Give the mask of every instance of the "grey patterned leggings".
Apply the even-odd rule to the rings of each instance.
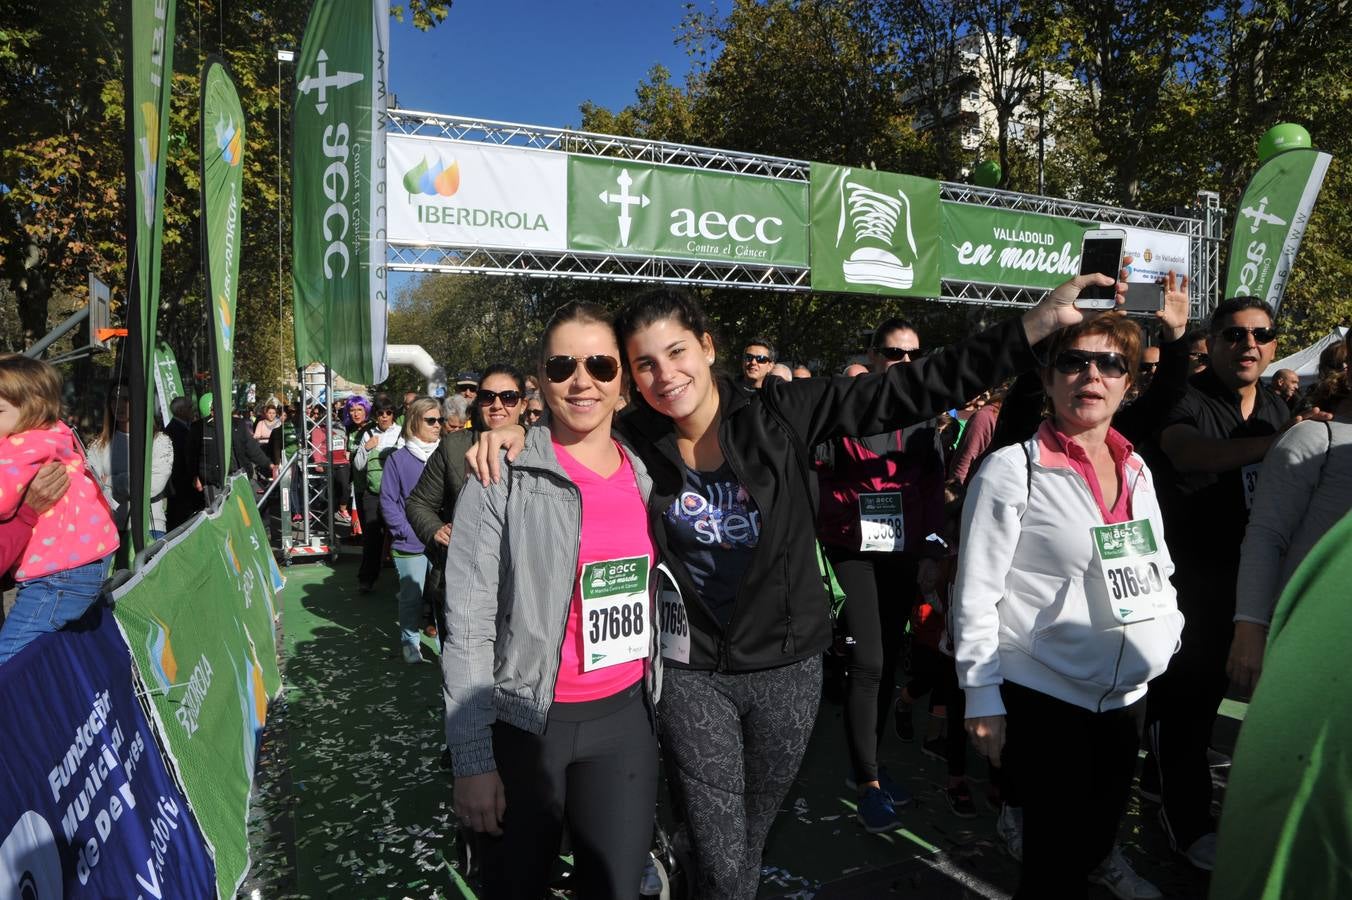
[[[779,668],[739,674],[666,668],[658,717],[664,753],[669,760],[692,845],[696,870],[696,895],[703,900],[750,900],[756,896],[763,850],[770,827],[798,771],[812,731],[820,698],[822,667],[820,655]]]

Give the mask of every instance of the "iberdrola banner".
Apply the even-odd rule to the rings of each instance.
[[[134,547],[139,551],[147,542],[149,523],[149,481],[153,395],[153,352],[156,347],[168,121],[172,82],[176,0],[131,0],[128,57],[126,72],[127,178],[129,309],[127,318],[133,403],[129,442],[131,506],[130,526]]]
[[[274,628],[282,582],[247,479],[236,476],[218,511],[202,516],[114,592],[115,614],[146,688],[152,714],[163,737],[166,753],[179,773],[189,803],[214,854],[218,897],[233,897],[250,867],[246,823],[259,741],[270,701],[281,689]]]
[[[186,395],[175,354],[168,344],[161,341],[156,348],[154,355],[153,380],[162,422],[166,426],[172,417],[170,405],[174,398]]]
[[[241,207],[245,130],[243,113],[234,81],[220,58],[211,57],[205,65],[202,77],[201,122],[201,160],[203,256],[212,311],[211,360],[219,472],[228,473],[233,399],[233,345],[241,243]]]
[[[1252,296],[1265,300],[1277,312],[1331,158],[1330,154],[1303,148],[1281,152],[1259,167],[1246,189],[1238,207],[1227,267],[1225,297]]]
[[[321,360],[349,381],[378,384],[386,379],[386,131],[388,20],[388,0],[315,0],[304,35],[297,71],[299,80],[293,115],[293,284],[296,351],[300,367]]]

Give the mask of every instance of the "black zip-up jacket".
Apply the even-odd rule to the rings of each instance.
[[[737,595],[726,630],[699,597],[683,561],[670,551],[663,515],[683,489],[684,469],[671,420],[638,403],[616,425],[641,456],[655,482],[649,505],[650,526],[661,558],[673,572],[684,599],[691,632],[690,669],[749,672],[786,665],[822,652],[830,644],[829,600],[817,567],[815,540],[816,487],[809,477],[813,446],[843,436],[861,437],[893,431],[928,419],[1037,363],[1017,317],[911,364],[893,366],[883,374],[798,380],[767,379],[763,388],[751,394],[720,379],[719,445],[736,478],[749,492],[761,514],[761,535]]]

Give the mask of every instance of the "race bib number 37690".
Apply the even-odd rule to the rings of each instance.
[[[584,565],[581,577],[581,620],[583,644],[583,671],[587,672],[647,657],[651,639],[649,616],[648,580],[650,560],[645,556],[591,562]]]
[[[1150,619],[1164,610],[1165,576],[1161,569],[1156,539],[1149,519],[1138,519],[1122,523],[1091,528],[1095,547],[1100,560],[1109,606],[1114,617],[1123,624]]]

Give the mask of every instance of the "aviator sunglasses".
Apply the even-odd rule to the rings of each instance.
[[[1254,327],[1230,326],[1220,330],[1220,334],[1228,343],[1237,344],[1245,340],[1247,335],[1252,335],[1256,343],[1260,345],[1271,343],[1277,339],[1278,331],[1276,327]]]
[[[925,354],[925,350],[921,347],[909,348],[887,347],[875,347],[874,350],[885,359],[892,362],[897,362],[906,359],[914,360],[920,358]]]
[[[1076,375],[1086,371],[1091,363],[1096,365],[1101,376],[1108,377],[1120,377],[1125,375],[1128,369],[1126,361],[1121,354],[1114,352],[1093,352],[1077,350],[1064,350],[1054,359],[1053,366],[1059,372],[1066,375]]]
[[[495,400],[500,400],[505,408],[514,408],[522,398],[520,391],[512,390],[497,392],[480,389],[477,394],[475,401],[479,406],[486,408],[491,407]]]
[[[544,369],[546,377],[553,383],[561,383],[572,377],[576,371],[578,363],[580,360],[591,377],[601,382],[611,382],[619,373],[619,361],[613,357],[606,355],[593,355],[582,358],[565,355],[556,355],[546,359]]]

